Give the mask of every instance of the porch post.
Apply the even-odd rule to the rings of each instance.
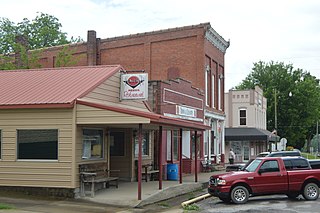
[[[179,183],[182,184],[182,129],[180,129],[179,145],[178,147],[179,147],[178,151],[179,161]]]
[[[137,173],[138,177],[138,200],[141,200],[141,193],[142,195],[141,190],[142,192],[141,188],[142,172],[141,174],[142,166],[142,124],[139,124],[138,137],[138,175]]]
[[[159,149],[158,153],[159,163],[158,167],[159,169],[159,190],[163,189],[162,188],[162,171],[163,173],[162,168],[163,170],[162,165],[162,126],[159,126]]]
[[[197,144],[197,131],[195,131],[195,182],[198,182],[198,169],[197,162],[198,154],[197,156],[198,151]]]

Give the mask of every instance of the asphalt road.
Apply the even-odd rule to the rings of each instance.
[[[320,212],[320,198],[316,201],[307,201],[303,199],[300,195],[297,200],[290,200],[284,195],[275,195],[273,196],[263,196],[250,198],[246,204],[238,205],[230,203],[230,204],[223,203],[223,202],[216,198],[210,198],[201,201],[196,204],[201,208],[199,212],[208,213],[214,212],[215,213],[271,213],[269,212],[276,213],[311,213]]]

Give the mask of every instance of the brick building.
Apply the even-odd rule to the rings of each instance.
[[[203,23],[203,24],[188,26],[123,36],[103,39],[97,38],[95,31],[88,31],[88,35],[87,42],[72,44],[68,46],[72,54],[73,66],[100,65],[120,64],[127,70],[145,70],[148,74],[150,80],[164,80],[182,78],[191,81],[193,86],[200,89],[205,93],[204,100],[204,123],[213,127],[204,133],[202,139],[205,156],[216,159],[216,156],[222,156],[218,160],[224,162],[224,125],[225,121],[224,104],[224,81],[225,71],[224,58],[226,50],[229,46],[229,42],[222,37],[211,27],[210,23]],[[42,50],[41,57],[39,62],[43,68],[54,67],[57,61],[58,54],[66,46],[59,46]]]

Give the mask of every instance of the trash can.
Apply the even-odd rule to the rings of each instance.
[[[178,180],[178,164],[167,164],[167,180]]]

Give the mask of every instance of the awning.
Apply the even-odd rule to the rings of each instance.
[[[211,128],[210,126],[197,122],[185,120],[177,118],[173,118],[166,116],[154,113],[155,112],[149,112],[131,109],[121,108],[123,107],[117,107],[106,105],[99,103],[95,103],[82,100],[77,100],[77,104],[93,107],[101,109],[109,110],[122,113],[138,116],[150,119],[150,124],[152,124],[160,126],[164,126],[181,129],[190,130],[204,131]],[[127,122],[123,120],[124,124]]]
[[[242,141],[247,140],[266,141],[275,142],[277,136],[277,141],[281,140],[280,139],[280,137],[274,134],[267,130],[255,128],[248,128],[242,127],[240,128],[226,128],[225,131],[225,140],[228,141]]]

